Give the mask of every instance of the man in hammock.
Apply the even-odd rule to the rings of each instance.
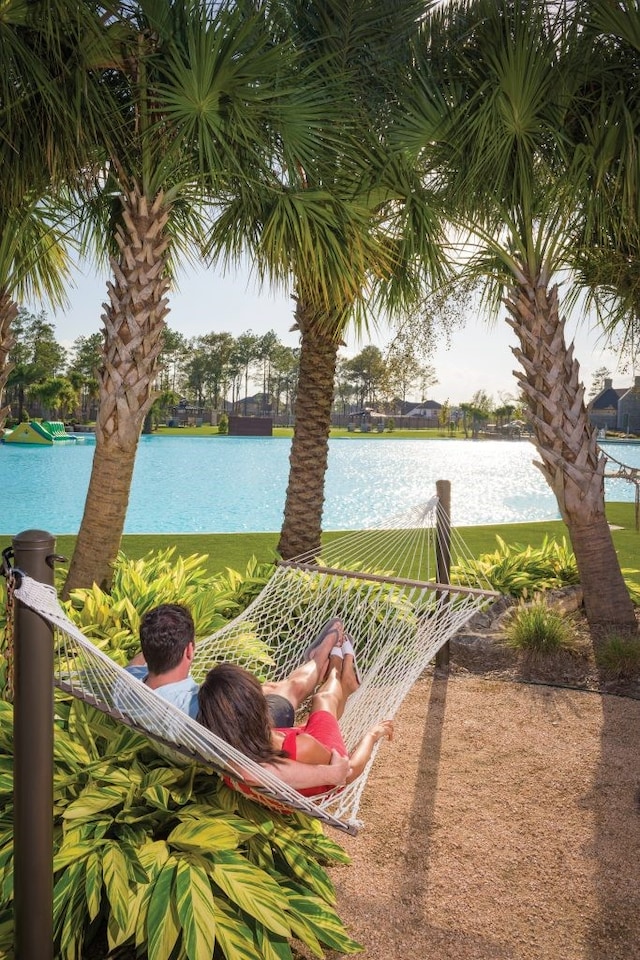
[[[190,611],[181,604],[162,604],[147,612],[141,619],[140,628],[141,653],[132,659],[125,669],[152,689],[161,697],[195,718],[199,709],[198,697],[199,686],[190,674],[191,666],[195,651],[195,625]],[[276,727],[293,727],[296,710],[324,679],[329,667],[329,659],[332,648],[341,646],[344,638],[342,623],[337,617],[327,622],[318,636],[309,646],[303,655],[302,662],[284,680],[264,683],[261,687],[272,725]],[[322,783],[343,784],[349,774],[349,760],[334,750],[322,769],[293,761],[272,766],[273,772],[295,789],[313,788]]]

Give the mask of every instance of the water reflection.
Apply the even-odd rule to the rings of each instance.
[[[540,472],[533,465],[535,450],[528,441],[478,441],[367,439],[345,438],[330,441],[323,528],[346,529],[377,522],[433,495],[436,480],[446,479],[452,482],[452,520],[457,525],[516,522],[559,518],[555,500]],[[125,529],[129,533],[277,531],[281,527],[289,464],[290,440],[275,438],[144,438],[140,443]],[[3,445],[0,449],[0,532],[14,533],[31,528],[46,529],[58,534],[76,532],[81,520],[93,455],[93,445],[66,445],[59,447],[26,447]],[[640,444],[602,445],[624,463],[640,465]],[[634,487],[621,481],[607,482],[607,496],[613,500],[633,501]]]

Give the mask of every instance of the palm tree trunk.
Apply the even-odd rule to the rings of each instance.
[[[284,560],[310,551],[317,555],[320,551],[325,478],[328,460],[328,448],[336,366],[340,339],[320,331],[316,311],[299,299],[296,308],[296,323],[301,333],[299,387],[295,407],[295,422],[290,458],[290,468],[283,521],[278,550]]]
[[[120,252],[118,260],[111,260],[115,278],[108,285],[109,301],[102,316],[105,327],[104,365],[99,372],[100,401],[96,433],[96,447],[84,513],[63,595],[78,587],[90,587],[94,582],[107,589],[112,580],[112,565],[118,552],[125,520],[136,453],[142,426],[155,397],[153,387],[168,309],[166,265],[169,240],[165,232],[170,211],[161,192],[152,203],[136,188],[123,201],[123,223],[118,226],[116,236]]]
[[[535,464],[541,471],[555,494],[562,517],[567,526],[581,579],[587,618],[596,635],[606,626],[626,632],[637,630],[633,606],[621,572],[605,513],[604,474],[606,460],[597,448],[596,431],[590,423],[584,400],[584,388],[579,379],[579,365],[573,357],[573,347],[566,347],[563,319],[559,317],[557,286],[548,289],[548,280],[543,270],[534,280],[523,271],[505,301],[510,316],[507,321],[518,336],[521,346],[513,351],[524,369],[515,373],[527,401],[536,449],[542,461]]]
[[[7,380],[14,364],[9,363],[9,354],[16,340],[11,331],[11,326],[18,314],[18,306],[6,290],[0,292],[0,403],[2,399]],[[9,406],[0,406],[0,431],[3,429],[9,412]]]

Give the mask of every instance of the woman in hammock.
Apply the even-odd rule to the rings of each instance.
[[[200,687],[198,720],[246,756],[260,764],[273,764],[276,771],[278,762],[287,759],[309,764],[329,764],[333,749],[343,756],[348,755],[338,724],[348,697],[358,686],[352,643],[346,639],[342,645],[332,650],[326,677],[317,692],[313,695],[309,717],[303,726],[284,728],[272,728],[259,681],[249,672],[234,664],[220,663],[209,672]],[[362,773],[377,742],[385,737],[391,741],[393,734],[393,722],[385,719],[372,727],[349,756],[349,772],[345,782],[350,783]],[[316,796],[335,788],[330,785],[300,789],[301,795]]]

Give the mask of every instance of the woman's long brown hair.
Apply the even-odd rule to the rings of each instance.
[[[234,664],[221,663],[209,671],[199,689],[199,709],[197,720],[231,745],[256,762],[265,763],[285,758],[287,754],[274,748],[272,744],[268,708],[259,681],[250,672]]]

